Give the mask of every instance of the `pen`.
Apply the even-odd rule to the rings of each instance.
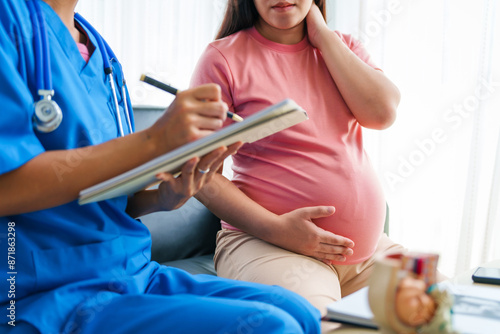
[[[140,80],[151,85],[167,92],[171,94],[176,95],[178,91],[178,89],[147,76],[143,74],[142,74],[140,78]],[[231,119],[236,122],[242,122],[244,119],[240,116],[232,112],[228,111],[226,112],[227,116]]]

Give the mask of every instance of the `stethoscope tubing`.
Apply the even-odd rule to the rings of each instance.
[[[127,119],[127,122],[130,133],[134,132],[133,131],[132,125],[131,122],[130,114],[127,101],[128,101],[128,97],[127,92],[125,80],[123,80],[122,89],[122,94],[124,101],[125,114]]]
[[[44,46],[41,26],[44,26],[43,21],[40,20],[40,11],[38,3],[35,1],[26,1],[31,13],[34,13],[34,15],[30,15],[31,20],[33,29],[34,50],[35,64],[35,70],[37,89],[37,94],[39,89],[47,89],[47,86],[45,84],[45,72],[50,72],[50,69],[46,68],[50,65],[50,59],[48,62],[44,62],[45,59],[43,51]]]
[[[48,37],[42,14],[39,3],[37,1],[33,1],[35,6],[37,11],[36,11],[38,19],[42,24],[39,25],[40,32],[40,36],[42,41],[42,50],[43,56],[46,61],[47,65],[49,65],[51,60],[50,56],[50,52],[48,46],[49,45],[48,41]],[[47,67],[43,72],[44,84],[45,90],[52,90],[52,78],[50,69]]]
[[[37,88],[37,92],[43,99],[47,98],[49,100],[53,93],[52,78],[50,68],[50,51],[48,47],[49,43],[43,13],[37,0],[31,0],[27,2],[33,28],[35,65],[35,72]],[[113,73],[113,68],[109,56],[116,61],[121,72],[121,66],[112,50],[97,31],[79,14],[75,12],[75,18],[94,35],[101,53],[103,62],[105,75],[108,79],[112,93],[115,110],[120,136],[124,136],[124,132]],[[125,80],[123,78],[122,91],[122,97],[125,114],[127,118],[127,124],[131,134],[133,131],[128,104],[128,96],[126,90]],[[55,130],[59,124],[54,127],[42,132],[49,132]],[[52,92],[47,96],[47,92]],[[50,102],[55,104],[55,100]]]

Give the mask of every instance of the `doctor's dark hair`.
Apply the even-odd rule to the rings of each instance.
[[[254,3],[254,0],[228,0],[228,1],[224,17],[220,28],[216,36],[216,40],[230,35],[242,30],[252,27],[257,22],[259,15]],[[326,21],[326,11],[325,0],[313,0],[319,8]]]

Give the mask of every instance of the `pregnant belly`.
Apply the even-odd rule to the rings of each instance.
[[[275,180],[265,180],[253,178],[251,182],[235,182],[237,186],[251,198],[269,210],[277,214],[283,214],[299,208],[322,205],[334,206],[336,210],[334,214],[328,217],[313,219],[314,223],[321,228],[335,234],[349,238],[356,244],[353,249],[354,254],[348,258],[346,262],[340,262],[335,264],[352,264],[359,263],[371,257],[376,249],[378,241],[383,230],[386,212],[386,206],[383,192],[376,176],[364,173],[359,177],[333,177],[317,181],[312,178],[294,177],[290,175],[279,182]]]

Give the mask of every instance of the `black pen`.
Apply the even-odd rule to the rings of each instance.
[[[140,80],[151,85],[167,92],[171,94],[176,95],[178,91],[178,89],[147,76],[143,74],[142,74],[140,78]],[[244,119],[240,116],[232,112],[228,111],[227,112],[227,117],[231,119],[236,122],[242,122]]]

